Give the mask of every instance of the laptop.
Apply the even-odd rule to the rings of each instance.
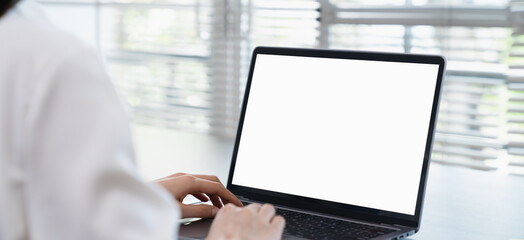
[[[440,93],[445,64],[445,60],[439,56],[353,51],[259,47],[253,52],[230,169],[227,188],[246,204],[253,203],[272,203],[286,220],[283,239],[402,239],[419,231],[428,170],[438,110]],[[180,234],[194,234],[199,224],[195,224],[192,228],[182,226]]]

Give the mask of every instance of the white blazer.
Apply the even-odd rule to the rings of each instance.
[[[70,35],[58,30],[45,20],[36,3],[29,1],[22,1],[6,15],[0,19],[0,240],[29,239],[69,240],[122,239],[174,239],[177,235],[176,219],[180,216],[178,207],[171,196],[160,187],[139,180],[135,166],[127,116],[96,52]]]

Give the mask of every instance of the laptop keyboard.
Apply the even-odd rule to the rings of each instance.
[[[282,215],[286,220],[286,225],[284,233],[294,236],[302,237],[312,239],[350,239],[365,240],[374,238],[386,234],[394,232],[396,230],[381,227],[345,221],[292,211],[278,209],[277,214]]]
[[[375,226],[329,218],[303,213],[281,209],[277,209],[277,214],[283,216],[287,222],[284,230],[284,234],[311,239],[345,239],[366,240],[376,238],[376,237],[394,232],[396,230],[387,228]],[[250,203],[243,202],[244,206]]]

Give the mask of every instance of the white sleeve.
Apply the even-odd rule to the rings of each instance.
[[[31,150],[26,157],[26,170],[25,197],[26,215],[31,239],[68,240],[125,239],[129,240],[158,239],[174,239],[177,231],[176,220],[179,216],[179,210],[172,197],[160,187],[142,181],[137,177],[127,116],[105,71],[97,54],[89,49],[79,49],[55,66],[51,66],[49,81],[40,83],[33,95],[28,112],[27,122],[29,137],[27,144]]]

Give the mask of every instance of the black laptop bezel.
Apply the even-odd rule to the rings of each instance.
[[[236,195],[259,201],[272,203],[278,205],[299,209],[308,210],[341,217],[351,218],[378,223],[391,224],[395,224],[414,228],[418,231],[420,224],[421,217],[428,171],[434,135],[441,92],[441,88],[445,66],[445,60],[442,56],[393,53],[385,53],[358,51],[332,50],[293,48],[265,47],[256,47],[253,52],[250,68],[243,101],[228,179],[227,188]],[[339,203],[259,189],[232,184],[239,144],[241,139],[244,119],[247,107],[256,58],[258,54],[315,57],[380,61],[386,61],[415,63],[438,64],[439,68],[436,83],[430,121],[428,129],[426,145],[421,173],[420,181],[415,212],[415,215],[408,215],[387,211]],[[395,199],[394,194],[390,198]]]

